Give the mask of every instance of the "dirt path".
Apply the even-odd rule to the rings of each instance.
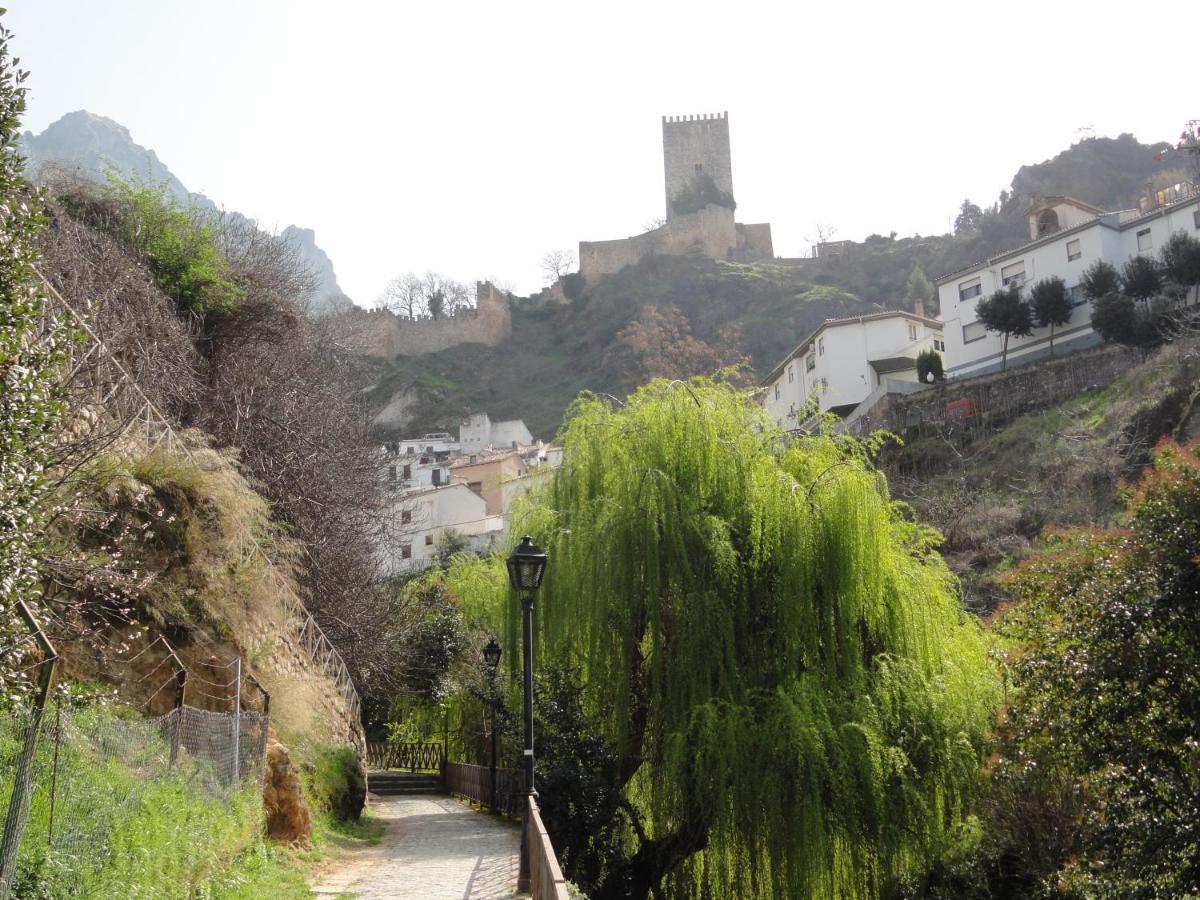
[[[387,827],[379,844],[348,853],[319,875],[311,888],[317,896],[337,896],[379,900],[386,898],[433,900],[504,900],[514,897],[518,870],[520,827],[473,809],[458,800],[442,796],[404,796],[371,800],[372,813]]]

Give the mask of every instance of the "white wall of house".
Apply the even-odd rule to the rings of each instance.
[[[502,532],[504,526],[502,516],[487,516],[485,500],[464,484],[457,483],[397,497],[388,510],[389,520],[380,550],[380,566],[385,576],[427,567],[434,558],[438,548],[438,538],[447,531],[453,531],[468,538],[473,549],[485,551]]]
[[[810,397],[815,393],[821,410],[851,407],[866,399],[880,384],[881,378],[916,382],[915,358],[921,351],[942,348],[942,334],[935,321],[899,311],[826,322],[781,365],[776,367],[766,385],[765,407],[773,419],[785,427],[797,427],[797,413],[804,409]],[[911,367],[880,374],[878,368],[886,360],[901,360],[912,359]]]
[[[450,465],[449,461],[436,462],[436,457],[403,455],[387,459],[387,479],[389,486],[407,492],[422,490],[426,488],[451,484]],[[426,458],[429,462],[420,462]]]
[[[502,448],[516,445],[525,446],[534,443],[532,436],[522,420],[511,420],[492,422],[486,413],[472,414],[459,428],[459,441],[461,453],[465,455],[476,453],[489,447]]]
[[[1179,230],[1200,238],[1200,200],[1195,200],[1137,217],[1111,213],[991,259],[968,270],[937,280],[946,347],[945,361],[947,374],[955,378],[998,371],[1002,366],[1003,336],[985,330],[977,318],[976,304],[1004,286],[1007,279],[1015,278],[1028,287],[1045,278],[1060,277],[1073,293],[1075,303],[1069,323],[1055,329],[1055,351],[1079,349],[1100,342],[1091,327],[1091,305],[1084,300],[1077,286],[1084,271],[1100,258],[1119,268],[1136,255],[1156,256],[1171,234]],[[1050,328],[1035,328],[1031,336],[1009,339],[1008,365],[1029,363],[1049,355]]]
[[[458,441],[448,434],[439,433],[411,439],[405,439],[398,442],[398,448],[401,455],[443,454],[448,453],[453,457],[458,455],[459,451]]]

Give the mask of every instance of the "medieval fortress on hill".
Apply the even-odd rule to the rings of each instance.
[[[774,258],[770,224],[735,223],[728,113],[662,118],[666,213],[664,224],[645,233],[618,240],[579,243],[580,272],[587,283],[653,256],[700,255],[711,259],[749,261]],[[363,313],[356,334],[364,351],[376,357],[420,356],[469,342],[497,346],[512,333],[509,298],[487,281],[476,284],[476,307],[451,317],[413,321],[383,309]],[[541,296],[565,301],[561,280]]]
[[[770,224],[743,224],[735,222],[728,113],[710,114],[662,118],[666,213],[664,225],[639,235],[617,240],[579,242],[579,270],[587,281],[616,272],[649,256],[699,254],[710,258],[749,261],[774,257]]]

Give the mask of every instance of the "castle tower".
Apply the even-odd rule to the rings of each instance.
[[[672,200],[698,176],[710,175],[719,191],[733,195],[728,117],[726,113],[671,117],[664,116],[662,122],[665,171],[666,215],[667,220],[674,218]]]

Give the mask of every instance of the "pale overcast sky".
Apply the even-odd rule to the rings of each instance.
[[[730,111],[734,184],[740,222],[771,221],[778,256],[803,255],[821,222],[837,226],[837,237],[944,232],[964,196],[990,204],[1022,163],[1041,161],[1066,148],[1085,126],[1104,136],[1130,130],[1144,141],[1174,140],[1186,120],[1200,116],[1194,56],[1180,41],[1200,20],[1195,0],[1167,0],[1142,7],[1106,2],[801,3],[517,2],[301,2],[297,0],[11,0],[6,20],[32,87],[26,127],[38,132],[66,112],[82,108],[117,120],[191,188],[278,229],[293,223],[314,229],[349,296],[371,306],[391,275],[430,268],[464,280],[493,275],[525,293],[542,285],[537,261],[547,249],[634,234],[663,211],[661,115]]]

